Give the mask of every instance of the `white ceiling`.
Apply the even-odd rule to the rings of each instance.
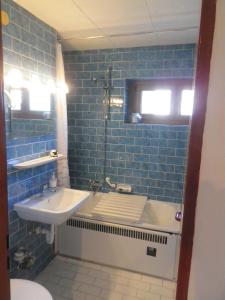
[[[145,46],[197,42],[199,28],[201,4],[202,0],[35,0],[14,0],[14,1],[57,30],[61,38],[65,50],[79,49],[79,50],[109,48]]]

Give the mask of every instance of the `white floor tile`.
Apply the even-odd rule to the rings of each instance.
[[[36,279],[36,281],[45,286],[52,294],[54,300],[175,300],[176,283],[145,275],[100,265],[94,263],[84,262],[79,260],[57,256]]]
[[[176,282],[168,281],[163,281],[163,287],[164,287],[175,290],[176,288]]]
[[[152,285],[151,288],[151,293],[158,294],[161,296],[173,297],[175,296],[174,294],[174,290],[163,287],[158,286],[156,285]]]
[[[101,294],[101,298],[102,296],[104,300],[122,300],[122,294],[116,292],[105,290],[103,290]]]
[[[137,299],[148,300],[160,300],[161,296],[160,298],[160,295],[149,293],[151,292],[138,291],[137,294]]]
[[[150,287],[150,284],[149,283],[138,280],[136,280],[130,279],[129,282],[129,286],[132,286],[138,289],[145,290],[145,291],[149,291]]]
[[[145,282],[155,285],[162,286],[163,284],[163,280],[155,277],[144,275],[142,275],[142,281]]]
[[[127,286],[120,284],[116,284],[115,289],[115,291],[125,295],[134,296],[136,296],[137,292],[137,289],[133,287]]]
[[[104,280],[97,278],[96,279],[93,284],[96,286],[97,286],[103,289],[111,290],[115,289],[115,282],[113,282],[109,280]]]
[[[94,296],[99,296],[101,291],[101,288],[88,284],[81,284],[81,285],[78,289],[78,290],[87,294],[90,294]]]

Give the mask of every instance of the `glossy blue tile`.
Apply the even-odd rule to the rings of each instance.
[[[70,149],[69,156],[71,161],[76,149],[94,149],[93,155],[96,159],[99,165],[102,165],[102,157],[104,153],[104,116],[102,112],[103,108],[104,93],[101,81],[108,66],[113,65],[113,93],[122,99],[122,107],[111,107],[111,120],[106,121],[108,128],[106,133],[108,138],[107,153],[107,166],[106,173],[112,175],[116,182],[125,181],[135,186],[135,192],[142,194],[147,192],[150,197],[164,201],[173,201],[178,202],[182,200],[182,195],[178,193],[170,196],[164,195],[163,184],[165,189],[182,191],[185,170],[184,166],[185,162],[188,133],[188,126],[178,126],[137,124],[128,124],[124,123],[126,107],[125,79],[130,78],[139,78],[192,77],[194,72],[194,61],[195,45],[177,45],[131,48],[127,49],[115,49],[69,52],[64,54],[67,77],[73,80],[72,85],[79,84],[79,106],[75,107],[76,97],[68,95],[71,106],[68,106],[68,110],[70,138]],[[75,187],[81,188],[86,185],[85,179],[73,177],[71,179]],[[95,173],[93,169],[88,175],[102,179],[102,173]],[[91,76],[100,79],[96,88],[91,80]],[[85,143],[80,136],[90,135],[90,142]],[[156,187],[157,179],[161,187],[151,192],[151,187]],[[82,129],[78,134],[78,139],[74,137],[78,127]],[[85,86],[81,86],[82,79]],[[96,71],[96,64],[99,69]],[[88,113],[89,108],[92,114]]]
[[[17,171],[13,168],[9,168],[8,181],[8,190],[10,241],[10,275],[14,277],[26,278],[30,279],[36,275],[40,270],[44,268],[53,255],[53,247],[46,244],[44,236],[35,236],[29,234],[29,228],[33,230],[41,224],[21,220],[13,210],[13,204],[20,201],[41,191],[43,184],[48,182],[50,175],[56,168],[56,163],[47,166],[21,171]],[[57,35],[55,31],[11,0],[3,0],[1,4],[7,10],[10,15],[10,24],[3,29],[3,42],[4,54],[3,61],[5,70],[9,71],[12,68],[22,68],[25,77],[29,78],[32,72],[38,72],[43,80],[55,79],[55,46]],[[55,132],[51,135],[35,135],[28,138],[21,138],[13,139],[7,135],[7,153],[8,163],[15,158],[20,161],[37,157],[46,151],[56,147],[56,137]],[[13,259],[14,253],[21,245],[31,251],[35,251],[36,261],[33,267],[29,270],[25,272],[17,269]],[[26,120],[26,127],[35,130],[35,121]]]

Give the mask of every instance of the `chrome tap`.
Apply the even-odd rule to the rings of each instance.
[[[42,187],[42,194],[46,194],[45,193],[48,189],[48,184],[44,184]]]
[[[177,211],[175,215],[175,219],[180,222],[181,222],[182,218],[183,220],[183,215],[182,211]]]

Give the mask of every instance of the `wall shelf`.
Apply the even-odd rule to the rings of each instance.
[[[63,155],[59,153],[57,157],[46,156],[34,159],[19,163],[13,165],[13,167],[19,170],[22,170],[32,168],[46,164],[56,161],[63,158]]]

